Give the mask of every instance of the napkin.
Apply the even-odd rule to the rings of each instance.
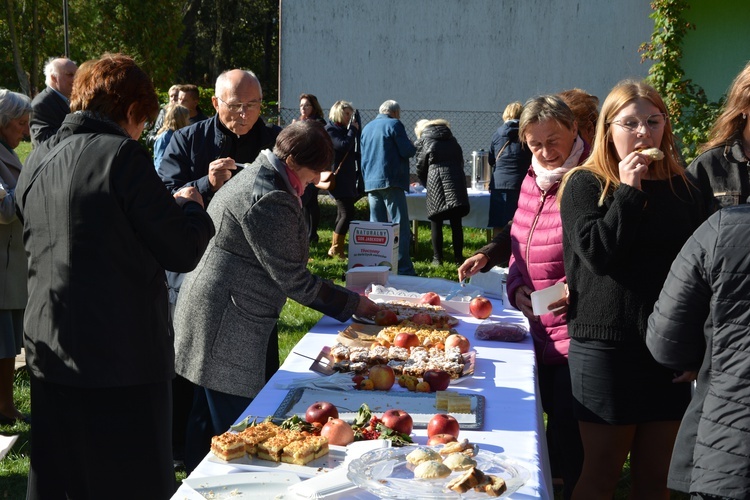
[[[287,493],[303,499],[316,500],[321,499],[347,491],[357,487],[347,477],[349,462],[372,450],[390,447],[392,441],[380,439],[363,441],[355,442],[347,446],[346,458],[343,464],[328,472],[303,481],[288,488]]]

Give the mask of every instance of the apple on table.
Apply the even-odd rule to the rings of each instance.
[[[406,411],[399,409],[388,409],[383,415],[381,419],[382,423],[387,427],[403,434],[410,435],[413,428],[413,418]]]
[[[326,437],[330,445],[346,446],[354,441],[354,432],[350,424],[341,419],[336,418],[328,421],[321,430],[321,436]]]
[[[432,392],[439,391],[443,391],[447,389],[450,383],[451,379],[450,374],[443,370],[426,370],[423,375],[423,380],[428,383]]]
[[[445,348],[458,348],[462,355],[468,352],[470,348],[470,343],[468,339],[464,336],[460,334],[451,334],[446,338],[445,343]]]
[[[427,292],[420,298],[419,303],[423,304],[427,304],[436,306],[440,306],[441,302],[440,296],[434,292]]]
[[[395,374],[392,368],[387,365],[375,365],[370,368],[368,377],[372,382],[374,390],[380,390],[387,391],[393,386],[396,380]]]
[[[482,296],[478,296],[473,298],[470,302],[469,306],[470,314],[476,318],[481,319],[485,319],[489,317],[492,313],[492,303],[486,298]]]
[[[416,333],[405,331],[403,331],[396,334],[394,338],[394,345],[398,347],[407,348],[416,347],[420,346],[421,343]]]
[[[332,403],[324,401],[318,401],[309,406],[305,415],[305,420],[309,423],[319,423],[322,425],[326,424],[331,418],[335,419],[339,417],[338,409]]]
[[[433,416],[428,423],[427,430],[428,439],[438,434],[448,434],[457,438],[459,434],[460,428],[458,421],[451,414],[439,413]]]

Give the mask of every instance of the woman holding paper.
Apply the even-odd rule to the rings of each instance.
[[[559,465],[564,484],[564,498],[570,498],[582,464],[582,449],[576,421],[572,412],[572,394],[567,363],[568,337],[566,319],[567,303],[565,297],[550,304],[548,312],[537,314],[532,310],[531,293],[566,281],[563,263],[562,226],[557,198],[557,191],[564,173],[581,163],[588,155],[588,147],[578,135],[576,120],[572,112],[560,98],[553,96],[539,96],[526,101],[520,119],[519,134],[532,153],[531,165],[522,183],[518,205],[511,228],[511,255],[507,283],[509,302],[528,318],[538,361],[540,391],[543,408],[548,416],[547,433],[553,469]]]

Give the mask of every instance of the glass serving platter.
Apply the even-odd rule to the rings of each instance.
[[[413,472],[414,466],[406,461],[406,456],[416,448],[410,446],[399,448],[393,448],[371,451],[354,460],[349,464],[347,477],[355,484],[373,494],[386,498],[410,500],[455,499],[485,499],[490,498],[486,493],[472,490],[462,494],[445,487],[449,482],[465,472],[456,471],[446,478],[428,480],[415,478]],[[505,480],[507,489],[500,497],[506,497],[514,493],[528,481],[531,475],[528,469],[513,460],[502,455],[481,450],[474,458],[477,462],[477,468],[485,473],[501,477]],[[441,446],[437,446],[433,449],[439,450]]]

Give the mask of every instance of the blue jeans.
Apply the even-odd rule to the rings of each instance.
[[[391,222],[399,224],[398,259],[398,275],[416,275],[410,256],[410,244],[411,236],[405,191],[401,188],[389,187],[368,192],[368,199],[370,210],[370,222]]]

